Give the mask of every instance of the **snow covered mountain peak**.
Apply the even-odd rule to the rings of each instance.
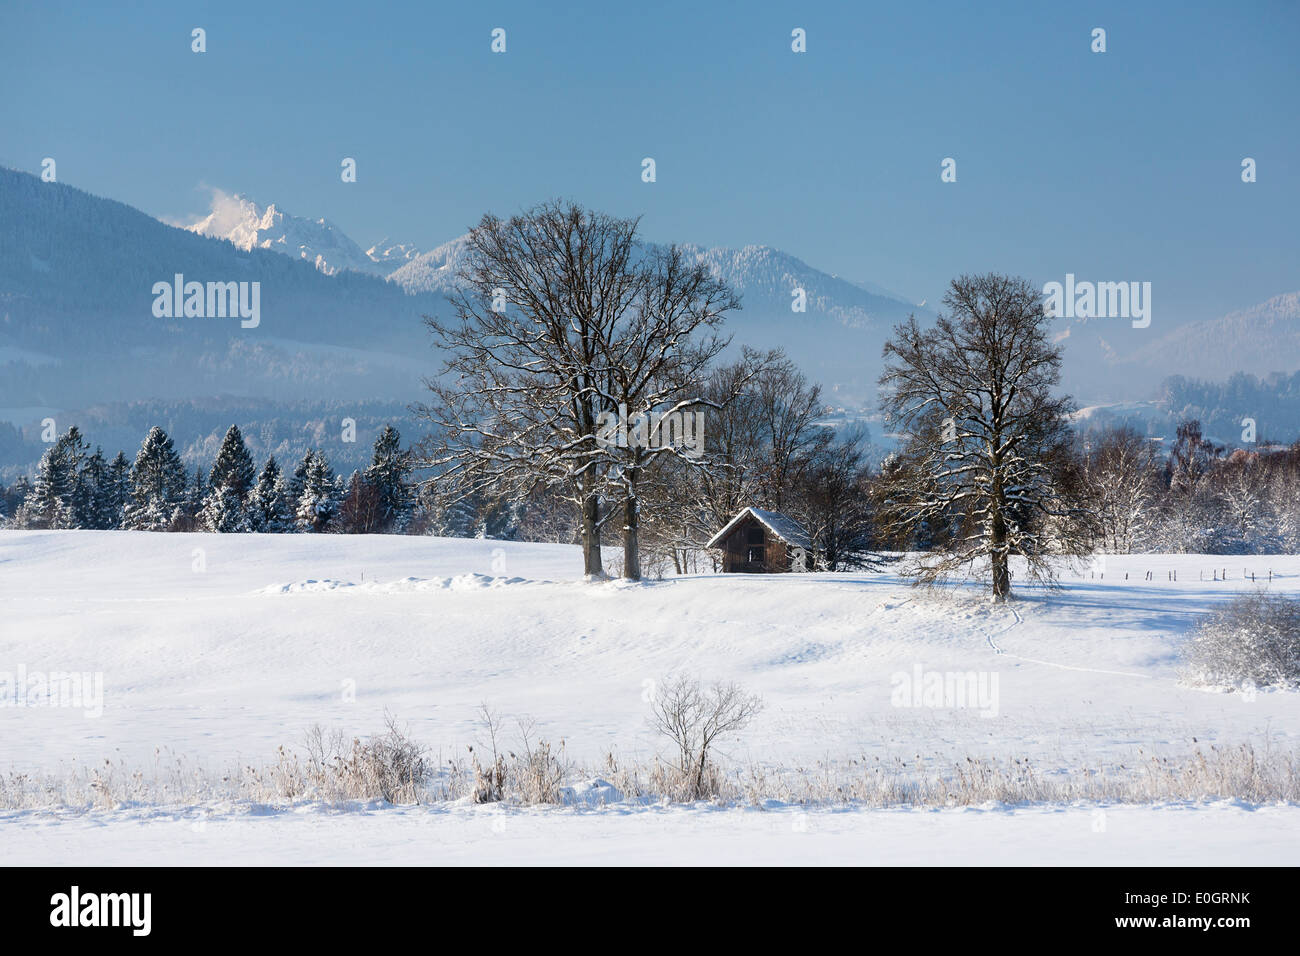
[[[390,264],[395,269],[419,256],[421,251],[409,244],[401,243],[394,243],[386,237],[366,250],[366,256],[376,264],[385,265]]]
[[[409,293],[432,292],[448,294],[458,287],[457,272],[468,249],[468,233],[443,244],[427,252],[411,256],[389,275],[389,280],[400,286]]]
[[[311,262],[323,273],[332,274],[346,269],[384,277],[419,254],[414,247],[383,240],[366,251],[327,219],[308,219],[291,215],[273,203],[262,206],[249,197],[214,190],[210,214],[185,227],[196,234],[227,240],[244,251],[255,248],[267,249]]]

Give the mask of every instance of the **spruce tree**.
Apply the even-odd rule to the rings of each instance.
[[[253,459],[245,443],[238,426],[232,424],[223,439],[208,479],[209,487],[214,490],[223,487],[233,489],[241,499],[245,499],[253,487],[256,473]]]
[[[312,449],[308,449],[296,466],[291,476],[286,481],[286,493],[292,509],[296,511],[297,504],[302,495],[306,480],[307,472],[315,453]]]
[[[183,517],[181,531],[203,530],[202,515],[208,492],[202,468],[196,466],[193,475],[186,488],[183,501],[179,510]]]
[[[112,477],[109,465],[105,459],[101,448],[97,447],[94,453],[86,460],[81,472],[79,488],[75,496],[79,515],[79,523],[81,527],[97,530],[108,530],[116,527],[111,500],[112,494]]]
[[[302,491],[297,501],[296,516],[299,530],[321,532],[328,530],[337,514],[340,499],[332,469],[323,453],[310,451],[305,459],[305,464]]]
[[[223,533],[242,533],[254,530],[254,521],[248,510],[248,498],[253,489],[255,472],[253,461],[237,425],[231,425],[224,438],[209,476],[209,490],[204,500],[199,523],[208,530]]]
[[[125,509],[124,526],[136,530],[164,531],[168,529],[174,520],[180,517],[186,489],[186,473],[182,462],[170,438],[160,427],[154,426],[147,435],[132,467],[130,481],[130,501]]]
[[[26,475],[21,475],[9,491],[9,499],[11,503],[10,516],[10,526],[22,529],[35,527],[34,518],[33,487]]]
[[[211,488],[204,500],[204,504],[199,516],[199,523],[202,528],[216,533],[247,533],[254,530],[246,504],[233,487],[222,485]]]
[[[249,497],[248,509],[253,530],[265,533],[282,533],[293,529],[282,471],[273,456],[269,456]]]
[[[30,519],[34,526],[51,529],[64,529],[84,526],[80,522],[86,510],[85,495],[81,471],[86,455],[87,447],[77,427],[72,425],[65,435],[59,437],[43,455],[38,466],[36,482],[30,500]]]
[[[280,473],[275,479],[273,487],[273,496],[270,500],[274,502],[274,506],[266,510],[268,524],[266,530],[273,533],[291,533],[296,532],[294,503],[289,494],[284,474]]]
[[[76,528],[98,529],[97,500],[100,487],[106,479],[106,466],[101,449],[97,447],[95,452],[91,455],[84,457],[78,469],[72,495],[72,505]]]
[[[386,425],[375,442],[372,463],[366,470],[362,480],[375,492],[377,513],[375,525],[372,530],[383,532],[403,531],[410,519],[413,501],[412,493],[407,481],[411,468],[409,452],[405,452],[400,448],[400,433],[390,425]]]
[[[124,453],[120,450],[108,467],[108,483],[105,493],[104,500],[106,527],[112,529],[123,528],[125,510],[130,498],[130,481],[131,465]]]

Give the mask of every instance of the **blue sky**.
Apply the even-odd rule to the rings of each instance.
[[[487,210],[506,213],[556,195],[619,214],[644,214],[644,231],[656,240],[780,246],[818,268],[935,301],[955,273],[996,269],[1045,282],[1073,272],[1083,279],[1152,281],[1157,314],[1166,321],[1206,318],[1300,287],[1300,3],[667,3],[514,4],[350,3],[44,3],[4,0],[0,14],[0,164],[37,172],[43,156],[55,157],[61,181],[171,219],[205,212],[209,187],[243,193],[303,216],[328,217],[364,246],[385,235],[427,248],[460,234]],[[341,183],[338,163],[347,155],[358,161],[358,182]],[[1248,155],[1258,162],[1258,183],[1242,184],[1239,163]],[[507,53],[489,51],[492,28],[507,29]],[[792,28],[807,30],[808,53],[790,52]],[[1092,28],[1107,29],[1107,53],[1090,52]],[[207,30],[207,53],[190,52],[190,30]],[[940,182],[940,161],[957,159],[957,183]],[[658,182],[641,182],[641,159],[656,159]]]

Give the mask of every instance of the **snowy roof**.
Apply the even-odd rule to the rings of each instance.
[[[746,507],[710,540],[706,547],[714,547],[729,534],[732,529],[747,516],[751,515],[764,525],[779,538],[791,545],[811,550],[812,544],[808,534],[795,520],[781,513],[750,507]]]

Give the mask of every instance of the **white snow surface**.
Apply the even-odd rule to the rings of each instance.
[[[1105,807],[1104,827],[1097,826],[1098,809],[1081,807],[849,810],[662,808],[628,811],[615,806],[598,810],[477,807],[363,807],[341,812],[317,806],[287,810],[267,807],[164,810],[128,809],[93,813],[0,812],[6,862],[86,866],[109,865],[575,865],[829,865],[956,866],[979,865],[1295,865],[1300,811],[1287,805],[1256,808],[1221,803],[1203,806]]]
[[[1008,607],[993,607],[972,590],[929,596],[891,574],[702,575],[640,584],[582,582],[579,550],[569,546],[393,536],[242,535],[0,531],[0,670],[103,672],[105,705],[98,719],[71,708],[0,707],[0,771],[43,771],[112,760],[149,768],[161,747],[214,770],[273,761],[277,746],[297,748],[313,723],[362,736],[382,730],[386,711],[437,752],[451,753],[484,739],[475,711],[484,701],[506,717],[532,717],[539,736],[564,741],[570,756],[597,770],[605,753],[648,759],[661,745],[647,725],[646,683],[676,672],[737,682],[764,697],[764,713],[724,757],[731,762],[792,766],[822,759],[1030,757],[1042,771],[1223,743],[1295,748],[1300,737],[1300,695],[1291,692],[1215,693],[1179,683],[1179,650],[1196,616],[1274,572],[1273,591],[1300,592],[1300,557],[1107,556],[1103,578],[1067,573],[1054,594],[1026,587]],[[1300,807],[1208,804],[1110,808],[1100,833],[1091,807],[990,807],[976,810],[746,809],[631,807],[603,780],[573,783],[565,808],[220,807],[0,812],[8,861],[136,863],[339,862],[1134,863],[1291,862],[1300,848]],[[998,710],[893,707],[891,675],[922,669],[997,674]],[[354,703],[340,691],[355,680]],[[1229,581],[1207,581],[1216,567]]]

